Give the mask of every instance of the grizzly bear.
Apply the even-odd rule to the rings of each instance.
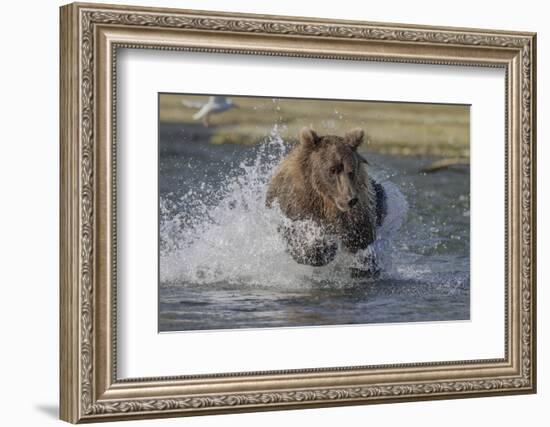
[[[286,242],[288,251],[297,263],[323,267],[335,258],[339,245],[352,254],[365,249],[376,240],[376,230],[381,224],[385,215],[385,199],[384,188],[369,176],[367,160],[357,152],[358,146],[363,142],[364,132],[359,128],[346,133],[343,137],[332,135],[319,136],[310,128],[303,128],[299,135],[299,142],[283,160],[271,179],[267,192],[266,205],[271,208],[276,202],[287,220],[279,230]],[[374,256],[370,253],[362,262],[362,268],[352,270],[353,275],[374,276],[380,272]]]

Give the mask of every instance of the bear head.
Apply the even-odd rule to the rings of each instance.
[[[343,137],[332,135],[320,136],[310,128],[303,128],[300,133],[300,144],[309,164],[310,182],[313,188],[323,199],[327,203],[335,205],[340,212],[347,212],[354,208],[360,200],[361,191],[363,191],[366,180],[366,171],[363,165],[367,161],[356,152],[358,147],[363,141],[364,133],[363,129],[355,129],[346,133]]]

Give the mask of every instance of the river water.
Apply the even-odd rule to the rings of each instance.
[[[386,186],[392,195],[390,226],[381,232],[380,256],[383,268],[380,277],[371,280],[352,278],[348,268],[354,261],[352,256],[342,252],[326,267],[312,267],[297,264],[287,253],[277,230],[281,217],[279,211],[264,208],[266,185],[274,169],[288,149],[275,129],[265,142],[254,146],[237,144],[214,145],[204,141],[180,141],[178,125],[161,125],[159,193],[160,214],[159,237],[159,332],[176,331],[404,322],[466,320],[470,318],[470,222],[469,211],[470,177],[468,169],[450,169],[431,174],[423,174],[418,171],[435,159],[425,157],[366,154],[370,163],[369,173]]]

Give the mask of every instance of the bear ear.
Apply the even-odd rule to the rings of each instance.
[[[347,144],[351,146],[354,150],[363,142],[364,132],[361,128],[357,128],[350,131],[345,134],[345,140]]]
[[[319,141],[319,137],[312,129],[305,127],[301,129],[299,136],[300,142],[306,147],[308,147],[313,148]]]

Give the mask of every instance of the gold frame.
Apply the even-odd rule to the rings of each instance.
[[[60,299],[60,418],[71,423],[204,414],[482,396],[500,394],[534,393],[536,389],[535,291],[536,267],[535,99],[536,37],[534,33],[418,26],[347,21],[89,4],[73,4],[61,7],[61,27],[60,134],[61,138]],[[506,69],[506,211],[505,355],[504,359],[243,373],[166,378],[116,379],[116,215],[115,154],[116,50],[121,47],[324,58],[497,67]]]

